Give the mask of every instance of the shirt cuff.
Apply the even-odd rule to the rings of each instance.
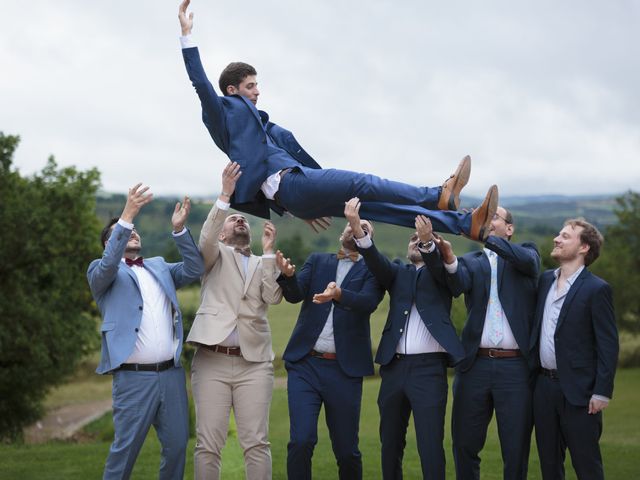
[[[187,232],[187,228],[186,227],[182,227],[184,228],[181,231],[177,232],[172,232],[172,234],[174,237],[178,237],[183,235]]]
[[[133,230],[134,226],[134,224],[130,223],[125,221],[120,218],[117,223],[123,227],[129,230]]]
[[[435,249],[436,247],[435,242],[432,242],[429,248],[425,249],[420,249],[422,248],[418,247],[418,250],[424,253],[432,253]]]
[[[218,209],[223,210],[228,210],[230,207],[230,203],[224,202],[222,200],[218,199],[216,201],[216,205]]]
[[[357,246],[363,249],[367,249],[371,247],[372,245],[372,241],[368,233],[365,232],[365,236],[359,239],[358,239],[354,237],[355,242]]]
[[[274,258],[277,256],[274,254],[263,254],[262,257],[263,259],[267,259]]]
[[[449,264],[444,263],[445,268],[446,270],[449,274],[453,274],[456,273],[458,266],[458,261],[457,257],[456,257],[453,263]]]
[[[197,45],[193,39],[192,35],[188,34],[190,35],[180,36],[180,38],[181,48],[184,49],[196,47]]]
[[[591,398],[595,400],[603,401],[604,402],[609,403],[610,399],[610,398],[600,395],[593,394]]]

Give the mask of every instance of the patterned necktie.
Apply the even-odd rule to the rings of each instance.
[[[498,267],[497,255],[495,252],[491,251],[488,255],[491,268],[491,279],[489,300],[487,310],[487,318],[489,330],[489,339],[495,346],[499,346],[502,341],[504,336],[503,327],[503,310],[501,306],[498,294],[497,275],[497,265]]]
[[[346,252],[342,249],[341,248],[337,254],[337,259],[339,260],[343,259],[348,258],[353,262],[357,262],[359,257],[359,253],[357,251],[355,252]]]
[[[234,247],[235,252],[240,253],[240,254],[245,256],[246,257],[250,257],[252,253],[251,250],[252,249],[248,246],[244,247]]]
[[[125,263],[130,267],[134,266],[135,265],[139,267],[143,267],[143,257],[138,257],[135,259],[125,258]]]

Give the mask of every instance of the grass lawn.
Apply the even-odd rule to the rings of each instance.
[[[110,442],[99,441],[91,443],[51,443],[43,445],[0,445],[0,479],[40,480],[55,479],[84,479],[100,477]],[[638,478],[640,470],[640,418],[637,413],[637,406],[640,402],[640,369],[620,370],[617,376],[615,397],[610,408],[605,411],[604,431],[601,443],[607,478],[618,479]],[[379,465],[378,414],[376,402],[380,379],[374,378],[365,382],[360,434],[365,476],[368,480],[381,479]],[[270,435],[272,446],[274,479],[286,479],[286,447],[288,439],[288,417],[285,389],[275,389],[272,403]],[[319,442],[314,455],[314,479],[337,479],[337,471],[326,429],[321,418]],[[137,462],[132,479],[157,478],[159,444],[154,433],[150,433]],[[482,456],[482,479],[501,479],[501,462],[494,421]],[[224,451],[223,462],[223,479],[244,479],[242,454],[233,436]],[[404,461],[405,479],[420,479],[420,465],[416,450],[414,430],[410,427]],[[447,418],[445,445],[447,457],[447,478],[454,478],[454,474],[450,437]],[[530,479],[540,478],[534,441],[530,462]],[[185,478],[193,478],[193,455],[194,439],[189,444]],[[575,478],[567,459],[568,479]]]

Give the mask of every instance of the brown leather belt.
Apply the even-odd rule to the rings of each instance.
[[[551,378],[552,379],[556,380],[559,379],[558,375],[557,370],[554,369],[554,370],[543,368],[541,368],[540,372],[541,374]]]
[[[329,360],[335,360],[338,358],[337,357],[336,353],[326,352],[319,352],[312,349],[309,355],[313,357],[326,359]]]
[[[226,355],[235,356],[240,356],[242,355],[240,347],[230,347],[219,345],[209,345],[199,344],[199,346],[207,349],[214,352],[221,353]]]
[[[477,352],[477,356],[487,357],[494,358],[513,358],[522,356],[520,349],[505,349],[483,348],[479,348]]]

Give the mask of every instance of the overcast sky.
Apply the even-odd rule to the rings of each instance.
[[[480,196],[495,182],[503,195],[617,193],[640,188],[640,1],[540,0],[533,2],[496,1],[356,0],[247,0],[235,2],[193,1],[194,33],[209,77],[216,84],[220,70],[231,61],[243,60],[256,66],[261,93],[258,105],[277,123],[294,132],[297,139],[322,166],[362,171],[422,185],[439,185],[464,155],[471,154],[473,167],[467,194]],[[103,190],[121,192],[140,180],[158,194],[209,195],[220,190],[220,173],[226,161],[201,122],[199,102],[185,72],[179,46],[178,2],[165,0],[53,1],[0,1],[0,132],[22,136],[14,163],[24,175],[39,171],[52,153],[60,164],[101,170]]]

